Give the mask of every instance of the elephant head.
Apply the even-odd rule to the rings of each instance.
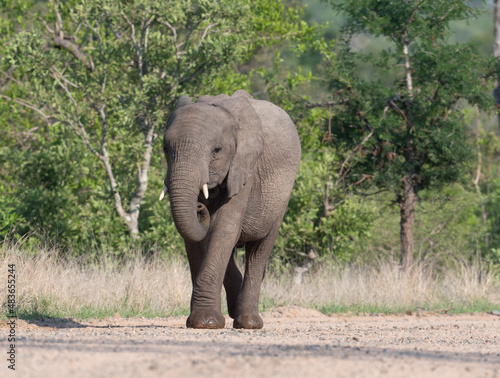
[[[171,208],[175,224],[182,237],[187,241],[196,242],[204,239],[210,226],[210,214],[206,204],[210,201],[209,190],[219,186],[228,199],[238,195],[239,191],[248,183],[254,172],[254,168],[263,150],[263,139],[261,121],[249,101],[248,94],[244,95],[239,91],[230,97],[225,95],[215,97],[203,96],[194,104],[187,95],[180,98],[168,122],[164,137],[164,152],[167,159],[168,169],[164,188],[160,200],[168,190],[170,197]]]

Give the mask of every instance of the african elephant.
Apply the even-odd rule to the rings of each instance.
[[[168,166],[164,189],[160,196],[161,200],[168,191],[170,198],[171,209],[176,228],[184,240],[191,273],[192,285],[191,309],[186,326],[194,328],[223,328],[226,322],[221,312],[221,289],[225,286],[229,315],[234,319],[233,328],[262,329],[263,322],[258,312],[259,293],[267,261],[272,249],[288,203],[299,164],[301,152],[299,138],[293,122],[284,110],[267,101],[255,100],[245,90],[238,90],[231,95],[202,96],[194,104],[188,96],[182,96],[178,101],[166,127],[163,146]],[[244,280],[234,261],[234,249],[245,247],[245,269]]]

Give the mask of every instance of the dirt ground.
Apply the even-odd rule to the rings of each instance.
[[[185,328],[186,317],[175,317],[150,319],[113,317],[99,320],[47,319],[30,321],[16,320],[16,371],[8,369],[9,362],[3,356],[0,377],[9,377],[238,377],[440,377],[500,377],[500,316],[488,314],[460,315],[433,314],[427,313],[393,316],[368,315],[364,316],[337,315],[327,316],[316,311],[292,306],[280,308],[262,314],[265,324],[262,330],[233,330],[231,319],[227,318],[225,330],[194,330]],[[0,325],[1,355],[8,356],[8,328],[4,320]]]

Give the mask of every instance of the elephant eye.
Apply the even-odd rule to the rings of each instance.
[[[220,152],[222,148],[221,147],[217,147],[214,149],[214,153],[219,153]]]

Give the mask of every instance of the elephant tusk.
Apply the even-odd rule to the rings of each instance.
[[[165,186],[162,191],[159,197],[159,201],[162,201],[165,196],[165,195],[167,192],[168,191],[166,186]]]
[[[203,192],[205,199],[208,199],[209,195],[208,189],[208,185],[206,184],[204,184],[203,187]]]

